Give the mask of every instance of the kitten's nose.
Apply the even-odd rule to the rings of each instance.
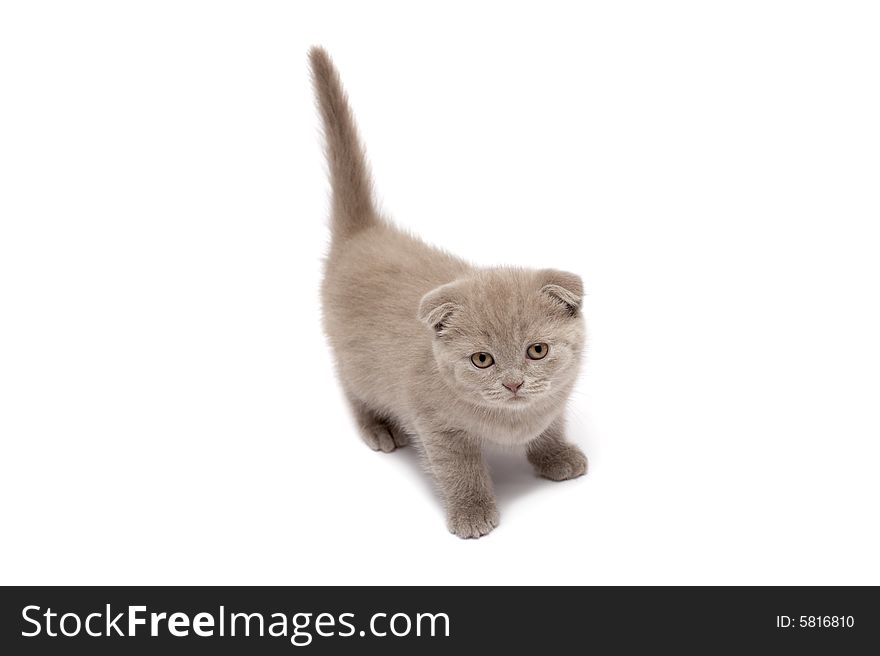
[[[515,394],[519,390],[523,384],[523,381],[519,381],[518,383],[512,383],[502,382],[503,386],[505,387]]]

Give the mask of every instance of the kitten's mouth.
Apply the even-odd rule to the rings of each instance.
[[[499,394],[484,394],[483,399],[487,404],[496,408],[524,408],[530,404],[534,399],[534,394],[523,394],[519,392],[516,393],[503,395]]]
[[[515,394],[508,396],[505,402],[508,404],[519,405],[527,402],[528,400],[526,396],[518,394]]]
[[[522,395],[509,395],[504,397],[484,395],[483,399],[486,404],[496,408],[521,408],[526,406],[529,399]]]

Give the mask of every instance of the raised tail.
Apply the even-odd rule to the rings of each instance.
[[[318,105],[323,121],[326,155],[328,163],[332,197],[331,231],[334,241],[346,238],[363,229],[379,222],[378,213],[374,205],[370,175],[351,110],[337,72],[327,52],[322,48],[317,46],[310,49],[309,54],[313,83]]]

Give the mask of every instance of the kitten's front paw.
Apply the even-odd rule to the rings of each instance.
[[[450,532],[461,538],[478,538],[487,534],[498,525],[500,517],[494,501],[489,500],[481,503],[459,504],[450,507],[447,512],[447,522]]]
[[[550,454],[543,454],[538,458],[533,459],[533,463],[538,474],[551,480],[560,481],[576,478],[585,474],[587,469],[587,458],[577,446],[567,443],[563,448]]]
[[[406,446],[409,442],[408,436],[403,432],[396,429],[379,423],[376,423],[361,429],[361,433],[364,440],[372,450],[389,453],[400,447]]]

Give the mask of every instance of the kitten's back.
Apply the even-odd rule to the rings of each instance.
[[[309,53],[316,95],[323,123],[331,189],[331,246],[326,262],[322,293],[324,326],[336,355],[341,378],[348,389],[357,388],[372,404],[389,405],[400,391],[396,389],[401,380],[400,363],[418,359],[430,352],[430,332],[417,316],[420,299],[429,291],[466,273],[471,267],[463,261],[397,229],[380,216],[373,202],[369,170],[346,96],[329,56],[322,48],[313,48]]]

